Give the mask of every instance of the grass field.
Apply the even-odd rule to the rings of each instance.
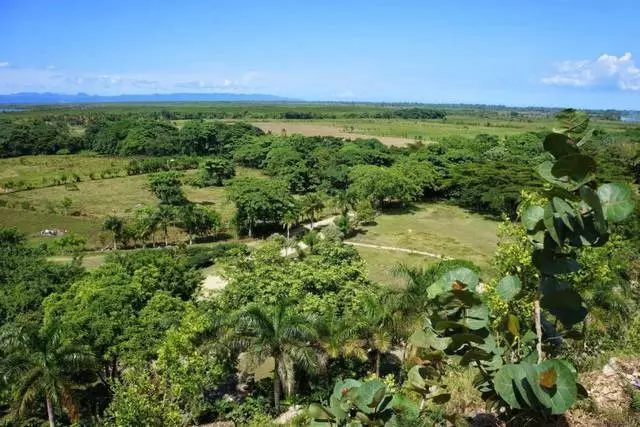
[[[377,224],[363,228],[365,232],[354,237],[348,241],[384,246],[397,247],[435,253],[444,256],[470,260],[482,268],[486,275],[490,275],[490,260],[496,249],[498,241],[497,234],[497,222],[466,211],[458,207],[442,203],[432,203],[430,204],[419,204],[414,211],[405,213],[383,214],[376,218]],[[396,285],[400,283],[397,278],[392,278],[389,273],[398,262],[405,262],[413,266],[417,262],[426,265],[437,260],[423,256],[379,249],[357,248],[369,265],[372,279],[385,283]]]
[[[325,120],[267,121],[256,121],[251,123],[266,130],[279,135],[284,128],[288,134],[297,133],[309,136],[318,135],[325,135],[349,138],[377,138],[387,145],[396,146],[402,146],[420,139],[424,142],[437,141],[445,137],[452,136],[474,137],[480,134],[489,134],[501,136],[505,136],[528,132],[549,131],[557,124],[554,119],[542,118],[526,120],[512,119],[501,117],[482,118],[467,116],[451,116],[444,120],[408,120],[386,119],[347,119]],[[610,132],[616,132],[635,126],[631,123],[605,121],[594,121],[594,125]]]
[[[0,226],[15,227],[28,234],[33,241],[51,241],[52,237],[40,237],[39,232],[46,228],[66,229],[85,237],[89,248],[100,247],[100,231],[104,217],[108,215],[126,216],[132,214],[139,206],[157,206],[158,200],[147,188],[148,177],[144,175],[138,175],[75,183],[78,190],[70,190],[64,185],[0,194]],[[207,205],[221,213],[223,221],[228,221],[233,216],[234,208],[232,204],[227,202],[223,187],[200,188],[184,185],[183,190],[190,201]],[[260,171],[244,168],[237,168],[237,176],[264,176]],[[29,167],[37,174],[39,163],[36,156]],[[71,206],[65,210],[61,205],[61,201],[66,198],[72,199]],[[195,174],[195,170],[184,172],[187,176]],[[45,156],[48,163],[52,164],[52,156]],[[62,156],[60,160],[63,164],[67,162],[66,156]],[[26,165],[23,173],[29,173]]]
[[[366,262],[370,279],[378,283],[396,288],[403,288],[407,282],[405,278],[394,274],[394,268],[400,264],[404,264],[413,267],[426,267],[436,262],[436,259],[420,255],[397,252],[361,247],[356,248],[362,259]]]
[[[48,156],[42,155],[40,156],[25,156],[14,158],[0,159],[0,187],[11,181],[15,183],[21,181],[31,187],[39,187],[53,184],[54,180],[59,179],[65,175],[69,180],[75,175],[83,181],[89,181],[91,175],[100,180],[101,174],[120,175],[126,175],[126,167],[129,159],[124,158],[89,155],[54,155]]]

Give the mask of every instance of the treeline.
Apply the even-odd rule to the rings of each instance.
[[[22,120],[5,120],[0,122],[0,157],[12,157],[26,155],[49,154],[69,154],[84,150],[88,150],[107,155],[136,156],[201,155],[222,154],[231,152],[242,137],[264,135],[263,131],[246,123],[232,123],[193,121],[189,122],[181,129],[166,121],[143,119],[123,119],[101,118],[88,124],[83,134],[74,135],[61,116],[54,120],[48,120],[43,118]]]
[[[447,115],[446,111],[442,110],[415,107],[413,108],[385,109],[381,111],[366,111],[347,113],[343,114],[341,118],[347,118],[352,119],[359,118],[390,119],[424,120],[431,119],[445,119]],[[330,114],[319,112],[310,112],[288,111],[281,114],[281,119],[335,119],[340,118],[335,114]]]

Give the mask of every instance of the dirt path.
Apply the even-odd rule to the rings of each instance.
[[[266,132],[271,132],[275,134],[280,134],[284,128],[287,134],[298,133],[307,136],[334,136],[349,139],[369,139],[373,138],[377,139],[386,145],[393,146],[406,146],[407,144],[415,142],[413,139],[397,137],[378,136],[356,133],[347,132],[337,127],[332,126],[328,124],[322,124],[306,122],[293,122],[284,121],[280,122],[252,122],[251,124],[260,128]]]
[[[395,247],[369,244],[364,243],[344,241],[343,243],[349,245],[357,247],[362,247],[382,250],[402,252],[406,253],[415,254],[421,255],[443,260],[449,260],[453,258],[429,252],[415,250],[411,249]]]

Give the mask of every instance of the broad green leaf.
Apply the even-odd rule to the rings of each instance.
[[[597,193],[591,188],[583,185],[580,189],[580,195],[585,204],[590,207],[593,212],[595,220],[595,224],[599,232],[606,232],[606,227],[605,218],[603,210],[600,199]]]
[[[575,215],[575,210],[571,205],[561,198],[557,197],[552,197],[552,203],[554,210],[559,216],[567,228],[573,231],[574,227],[572,221]]]
[[[560,238],[556,224],[553,208],[551,203],[548,203],[544,209],[543,222],[549,234],[554,241],[560,246],[562,246],[562,242]]]
[[[357,390],[357,396],[355,402],[359,409],[368,414],[369,413],[376,408],[386,393],[386,385],[380,379],[373,379],[375,380],[368,381],[361,385]]]
[[[311,403],[308,410],[311,417],[316,420],[330,420],[335,418],[331,411],[324,407],[316,403]]]
[[[466,344],[467,345],[471,343],[482,344],[484,343],[484,339],[478,335],[471,333],[458,333],[450,336],[451,342],[449,348],[452,350],[456,350]]]
[[[557,114],[556,117],[560,122],[563,128],[559,130],[554,130],[555,132],[566,133],[573,141],[580,139],[588,129],[589,121],[589,117],[587,113],[583,111],[572,109],[565,109]]]
[[[550,394],[540,386],[540,372],[538,368],[539,365],[529,364],[531,363],[522,362],[519,364],[526,373],[526,385],[532,394],[530,397],[530,406],[535,407],[550,408],[552,403]]]
[[[496,287],[496,292],[503,300],[507,301],[511,301],[521,290],[521,284],[520,279],[516,276],[505,276],[507,277],[502,278]]]
[[[494,377],[494,387],[496,392],[511,408],[518,409],[523,409],[522,403],[526,403],[517,389],[516,383],[521,384],[526,375],[524,371],[519,365],[509,364],[501,367]]]
[[[544,207],[533,205],[535,206],[530,206],[523,212],[522,217],[522,221],[525,227],[529,231],[534,230],[539,223],[543,219],[544,211]]]
[[[419,407],[412,401],[398,393],[394,394],[394,395],[390,405],[394,410],[397,414],[401,415],[403,420],[413,420],[417,419],[420,413]]]
[[[537,368],[540,373],[549,371],[550,369],[554,369],[557,375],[555,388],[548,391],[551,399],[551,406],[552,414],[562,414],[569,410],[576,400],[578,388],[576,382],[576,376],[570,369],[568,362],[561,360],[552,360],[543,361]]]
[[[535,250],[532,255],[532,261],[535,267],[539,269],[544,275],[552,275],[572,273],[577,271],[580,269],[580,265],[573,259],[565,255],[555,253],[550,251],[542,250]]]
[[[582,182],[593,174],[596,170],[597,165],[594,159],[590,156],[579,154],[572,154],[561,158],[556,161],[551,170],[552,175],[556,178],[559,179],[566,177],[576,182]]]
[[[443,350],[448,347],[450,342],[450,338],[440,338],[432,331],[429,330],[425,331],[419,330],[410,335],[409,342],[413,345],[422,348],[438,350]]]
[[[602,204],[604,215],[607,220],[613,222],[619,222],[624,220],[633,212],[634,206],[634,201],[632,197],[631,190],[628,186],[617,184],[604,184],[598,188],[597,193]]]
[[[540,176],[545,180],[550,183],[569,190],[573,186],[569,182],[568,178],[559,179],[552,174],[552,170],[554,163],[550,161],[545,161],[538,165],[536,169]]]
[[[360,387],[362,383],[359,381],[352,379],[346,379],[342,381],[337,381],[334,386],[333,395],[340,399],[344,396],[347,391],[353,388]]]
[[[437,281],[428,288],[427,293],[430,298],[434,298],[443,293],[450,291],[456,287],[458,282],[459,282],[465,285],[467,289],[474,291],[479,283],[479,279],[477,274],[474,271],[464,267],[461,267],[444,273]]]
[[[567,155],[577,153],[576,147],[569,141],[569,137],[565,134],[561,133],[550,133],[545,139],[543,145],[545,150],[549,152],[557,159]]]
[[[572,328],[574,324],[581,322],[586,316],[588,312],[582,305],[582,297],[575,291],[571,289],[565,289],[560,291],[551,293],[544,294],[541,300],[541,306],[554,316],[556,316],[564,326],[568,329]]]
[[[420,365],[415,365],[410,369],[408,373],[407,380],[409,384],[413,389],[422,393],[426,392],[428,388],[421,371],[424,371],[424,367]]]
[[[472,330],[476,330],[481,329],[487,326],[489,321],[489,310],[486,305],[482,304],[483,305],[477,305],[467,309],[466,313],[466,317],[462,320],[467,327]]]

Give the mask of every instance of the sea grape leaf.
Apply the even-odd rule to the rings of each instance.
[[[595,220],[595,224],[599,232],[603,232],[606,230],[606,226],[604,213],[600,198],[596,192],[591,188],[583,185],[580,189],[580,195],[583,201],[590,207],[593,212]]]
[[[415,346],[422,348],[432,349],[437,350],[443,350],[448,347],[450,342],[450,338],[443,338],[437,337],[433,331],[427,330],[429,331],[418,330],[411,335],[409,339],[410,343]]]
[[[585,179],[589,178],[596,170],[597,165],[594,159],[590,156],[579,154],[571,154],[557,160],[551,169],[551,174],[558,179],[565,177],[567,177],[574,181],[583,183]]]
[[[528,231],[532,231],[536,228],[539,223],[543,218],[544,214],[544,208],[540,206],[534,205],[529,207],[522,213],[522,221],[525,227]]]
[[[551,359],[542,362],[537,368],[539,372],[544,373],[552,369],[556,372],[556,380],[555,387],[547,391],[551,398],[551,410],[552,414],[562,414],[569,410],[576,400],[578,387],[576,381],[576,375],[571,371],[569,363],[563,360]]]
[[[568,135],[561,133],[550,133],[545,139],[543,143],[544,149],[549,152],[557,159],[567,155],[577,153],[577,150],[575,146],[571,144]]]
[[[628,186],[617,184],[603,184],[598,188],[597,193],[602,204],[604,216],[608,221],[615,222],[619,222],[624,220],[633,212],[634,206],[631,190]]]
[[[521,290],[521,283],[520,279],[516,276],[511,275],[505,277],[501,279],[496,287],[496,292],[503,300],[507,301],[511,301]]]

